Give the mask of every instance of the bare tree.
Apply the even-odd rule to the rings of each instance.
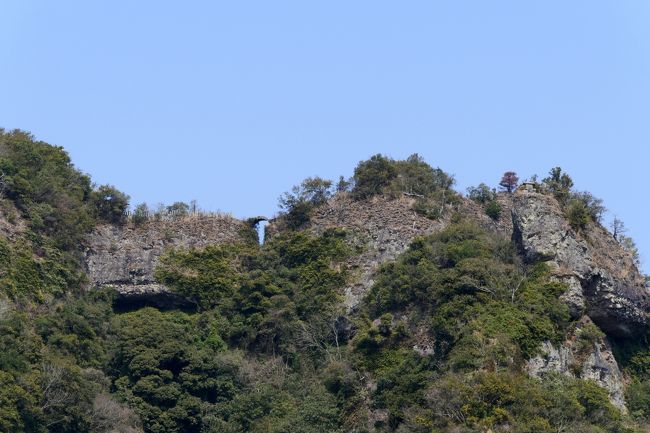
[[[7,188],[7,184],[5,174],[3,171],[0,171],[0,197],[3,197]]]
[[[75,402],[75,397],[65,385],[67,378],[68,372],[64,367],[50,363],[43,363],[42,367],[41,386],[42,393],[41,408],[42,412],[49,415],[55,415],[59,409]],[[56,417],[47,423],[48,428],[49,427],[65,420],[65,417]]]
[[[140,421],[137,415],[128,407],[114,400],[110,395],[101,393],[96,396],[93,402],[93,406],[90,433],[140,433],[143,431],[140,425]]]
[[[323,353],[331,361],[334,357],[341,359],[338,323],[338,316],[335,314],[323,316],[313,316],[305,320],[298,321],[297,328],[297,344],[301,347]]]
[[[610,225],[612,232],[613,237],[617,240],[619,240],[620,236],[626,233],[627,229],[624,224],[622,220],[621,220],[616,216],[615,215],[614,219]]]

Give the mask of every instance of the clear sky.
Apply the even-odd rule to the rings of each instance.
[[[504,170],[515,170],[523,177],[544,173],[557,164],[573,175],[577,187],[604,199],[608,208],[626,222],[650,269],[650,235],[645,224],[649,214],[647,170],[650,158],[650,2],[646,0],[336,1],[130,1],[4,0],[0,6],[0,127],[28,129],[41,140],[66,147],[78,167],[91,174],[97,183],[111,183],[130,194],[133,202],[157,203],[196,199],[203,209],[231,211],[241,217],[277,212],[277,196],[307,176],[349,176],[357,162],[379,152],[401,159],[415,152],[457,177],[459,191],[483,181],[495,186]]]

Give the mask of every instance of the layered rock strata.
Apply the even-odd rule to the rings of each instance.
[[[228,216],[203,216],[195,215],[172,220],[156,221],[149,221],[139,226],[131,225],[101,225],[88,236],[85,247],[85,262],[90,283],[94,287],[109,287],[115,289],[118,294],[117,303],[124,303],[152,305],[160,307],[189,307],[189,301],[171,293],[169,289],[155,281],[154,272],[160,256],[169,248],[202,248],[213,244],[237,242],[250,242],[250,227],[244,222]]]

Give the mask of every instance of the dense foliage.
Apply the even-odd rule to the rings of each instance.
[[[549,172],[549,176],[542,180],[542,185],[545,191],[553,194],[565,211],[568,220],[573,229],[577,231],[584,231],[590,221],[599,223],[603,214],[606,210],[601,199],[594,197],[591,193],[574,191],[573,188],[574,183],[571,177],[559,167],[555,167]]]
[[[381,194],[394,198],[405,196],[415,198],[413,209],[425,216],[434,219],[440,218],[451,205],[458,203],[460,196],[452,189],[454,178],[439,168],[433,168],[416,153],[403,160],[397,160],[378,154],[365,161],[361,161],[354,170],[354,175],[348,182],[342,175],[335,187],[332,181],[316,177],[307,178],[299,185],[294,186],[290,192],[286,192],[280,197],[279,202],[283,222],[288,229],[294,230],[304,228],[310,220],[315,209],[323,204],[336,193],[350,193],[354,200],[366,200]],[[493,206],[491,213],[495,215],[501,212]]]
[[[94,189],[89,177],[75,168],[66,152],[61,148],[37,141],[29,134],[19,130],[8,132],[0,129],[0,208],[9,222],[15,222],[19,216],[27,222],[27,227],[16,229],[23,232],[19,241],[10,246],[6,241],[0,242],[0,266],[3,270],[0,285],[2,292],[15,300],[24,297],[44,300],[50,295],[59,295],[65,291],[79,288],[85,277],[79,270],[80,244],[83,236],[99,221],[119,222],[128,203],[128,197],[111,186],[104,186]]]
[[[345,241],[345,233],[339,230],[330,230],[318,237],[311,236],[304,232],[292,233],[275,237],[261,249],[254,246],[237,244],[212,246],[200,251],[184,251],[172,252],[161,260],[161,264],[157,270],[158,280],[197,303],[201,310],[213,310],[225,319],[226,326],[223,331],[232,345],[285,356],[288,360],[293,359],[301,348],[297,341],[304,336],[298,336],[308,331],[314,334],[309,338],[327,340],[332,339],[333,325],[341,313],[341,288],[345,282],[346,274],[337,264],[349,254]]]
[[[311,177],[281,199],[291,229],[272,236],[262,247],[254,242],[211,246],[201,250],[171,250],[160,260],[156,278],[197,305],[196,312],[162,311],[150,307],[116,313],[110,292],[83,293],[80,239],[100,221],[122,224],[129,198],[111,186],[94,187],[87,176],[76,170],[63,150],[35,140],[27,132],[1,132],[0,137],[0,334],[0,432],[24,433],[142,433],[208,433],[479,432],[640,432],[635,426],[650,423],[650,352],[646,341],[616,343],[617,357],[630,381],[626,396],[631,414],[626,417],[611,405],[606,392],[594,383],[551,373],[540,379],[529,377],[522,368],[526,359],[539,353],[541,341],[559,343],[574,326],[560,297],[566,287],[552,280],[544,264],[522,264],[511,242],[454,216],[445,231],[415,240],[406,252],[380,268],[373,285],[358,309],[349,315],[342,302],[344,288],[355,276],[349,265],[356,244],[349,233],[333,228],[317,234],[299,230],[315,207],[323,204],[333,192],[331,182]],[[456,196],[451,189],[453,178],[414,155],[403,162],[377,155],[358,165],[351,185],[342,178],[335,189],[361,201],[377,194],[414,197],[417,210],[435,218]],[[556,169],[544,184],[558,197],[570,218],[580,221],[598,220],[600,203],[592,197],[571,191],[572,180]],[[498,218],[496,191],[482,185],[468,192],[494,218]],[[592,345],[604,334],[594,325],[580,329],[581,344]],[[177,202],[164,210],[181,217],[197,207]],[[132,223],[148,222],[150,213],[145,205],[137,207]],[[623,239],[620,225],[616,237]]]
[[[354,340],[357,367],[371,371],[378,383],[372,397],[376,407],[388,411],[388,417],[381,424],[386,431],[412,432],[499,431],[519,432],[594,431],[626,431],[620,413],[609,403],[606,392],[594,383],[552,375],[540,380],[529,378],[523,369],[524,361],[536,354],[542,341],[560,342],[571,325],[567,308],[558,299],[565,289],[561,284],[551,281],[544,265],[525,266],[519,263],[509,242],[489,234],[467,222],[458,221],[441,233],[415,241],[398,260],[383,267],[367,299],[367,320]],[[428,351],[426,356],[417,355],[411,347]]]
[[[334,266],[348,254],[343,231],[328,231],[318,237],[299,232],[277,237],[261,248],[250,245],[232,245],[212,246],[200,251],[172,251],[162,260],[157,272],[158,279],[197,303],[201,313],[193,315],[177,312],[162,313],[151,308],[117,316],[114,322],[117,346],[110,367],[117,393],[141,415],[146,430],[153,432],[185,432],[262,431],[266,432],[321,431],[338,431],[341,417],[334,397],[327,392],[313,370],[336,352],[337,329],[336,322],[340,315],[340,288],[345,281],[345,274]],[[246,354],[266,355],[257,359]]]
[[[467,197],[482,206],[486,214],[487,215],[494,220],[498,220],[500,218],[502,211],[502,207],[497,198],[497,193],[495,189],[490,189],[486,184],[482,183],[475,187],[469,187],[467,190]]]
[[[300,185],[294,186],[290,192],[286,192],[279,198],[279,206],[285,212],[285,216],[284,220],[288,228],[293,230],[301,228],[308,222],[314,209],[318,206],[323,204],[330,198],[333,193],[332,188],[332,182],[318,177],[304,179]],[[339,181],[337,188],[343,188],[343,190],[347,187]]]
[[[397,197],[404,195],[417,198],[413,208],[418,212],[430,218],[436,219],[441,217],[448,205],[458,202],[458,196],[452,188],[455,182],[453,177],[439,168],[433,168],[417,154],[413,154],[405,160],[397,160],[378,154],[373,156],[368,160],[360,162],[354,170],[352,196],[358,200],[366,199],[379,194],[386,194],[390,196]]]
[[[227,334],[227,323],[213,312],[194,315],[176,312],[162,313],[153,309],[143,309],[116,317],[117,347],[111,365],[117,393],[141,414],[146,431],[155,432],[273,432],[314,431],[335,432],[339,424],[339,415],[335,401],[318,382],[309,380],[288,369],[279,358],[269,357],[257,360],[238,350],[230,350],[219,334]]]

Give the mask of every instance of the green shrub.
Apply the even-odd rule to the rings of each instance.
[[[41,301],[48,299],[52,296],[79,289],[85,280],[81,272],[82,255],[80,246],[84,237],[94,226],[99,218],[115,219],[122,213],[127,197],[112,187],[104,186],[94,191],[89,177],[76,169],[63,149],[34,139],[29,133],[18,130],[6,132],[0,128],[0,172],[2,176],[4,196],[11,200],[29,226],[29,231],[21,239],[9,246],[4,245],[6,271],[3,275],[2,288],[9,296]]]
[[[469,187],[467,190],[468,198],[482,205],[486,205],[491,202],[495,200],[497,195],[495,190],[489,188],[486,184],[482,183],[476,187]]]
[[[557,198],[558,201],[563,204],[566,203],[570,196],[572,188],[574,184],[572,178],[567,173],[563,173],[561,167],[555,167],[549,172],[549,176],[542,180],[542,185]]]
[[[491,200],[493,201],[488,202],[486,206],[485,207],[485,212],[491,219],[496,220],[494,221],[499,220],[500,216],[501,216],[502,208],[500,204],[495,200]]]
[[[279,198],[279,206],[285,212],[284,217],[285,222],[288,227],[293,230],[299,229],[309,222],[312,213],[315,208],[325,203],[332,196],[332,182],[318,177],[305,179],[300,185],[293,187],[291,192],[286,192]]]
[[[134,208],[132,220],[136,226],[141,225],[147,222],[149,218],[150,214],[149,208],[146,203],[140,203]]]
[[[581,201],[577,200],[572,200],[567,204],[566,211],[566,215],[570,225],[573,229],[577,231],[581,231],[585,229],[590,220],[590,216],[589,211],[585,204]]]
[[[443,431],[458,431],[459,425],[464,425],[470,431],[505,430],[520,433],[538,433],[564,431],[606,431],[621,432],[626,431],[619,412],[608,401],[606,392],[593,382],[573,379],[557,374],[549,374],[542,382],[520,374],[508,372],[490,372],[484,371],[470,375],[447,374],[431,384],[426,392],[425,408],[429,409],[429,424],[439,428]]]
[[[92,196],[97,218],[106,222],[119,224],[124,222],[125,216],[129,203],[129,196],[121,192],[111,185],[103,185],[93,192]]]
[[[590,192],[576,192],[572,189],[574,184],[572,178],[567,174],[562,172],[561,167],[556,167],[551,170],[548,177],[542,180],[542,184],[546,191],[550,192],[558,201],[564,210],[567,218],[572,228],[577,231],[584,230],[589,222],[592,221],[599,223],[603,215],[606,211],[602,200],[595,197]]]
[[[629,411],[636,418],[645,421],[650,420],[650,381],[641,381],[635,380],[627,388],[625,396]]]
[[[352,189],[352,194],[355,199],[366,199],[374,195],[379,194],[391,183],[391,181],[397,177],[397,170],[393,160],[380,154],[376,154],[368,160],[360,162],[355,169],[353,178],[354,182],[354,186]]]
[[[187,216],[190,210],[190,205],[184,202],[175,202],[171,205],[166,207],[166,212],[176,217],[180,217]]]
[[[296,350],[296,334],[302,327],[301,322],[308,322],[311,332],[327,340],[331,335],[331,321],[336,318],[341,297],[340,290],[346,280],[346,273],[334,267],[350,253],[345,241],[345,233],[339,230],[328,230],[319,238],[304,232],[291,232],[274,237],[261,248],[256,245],[226,245],[210,246],[201,251],[171,251],[162,258],[156,272],[156,279],[181,294],[197,302],[201,310],[217,309],[230,323],[229,339],[237,344],[283,353],[288,356]]]

